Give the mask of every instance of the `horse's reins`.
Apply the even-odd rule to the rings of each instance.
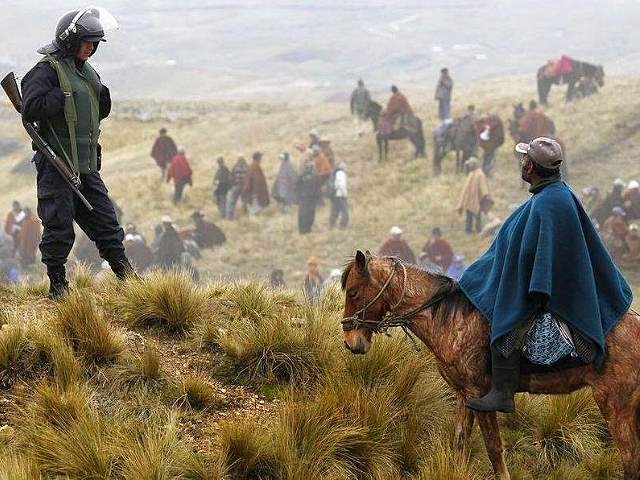
[[[351,316],[341,319],[342,327],[345,332],[361,328],[366,328],[375,333],[386,333],[391,328],[400,327],[413,343],[417,350],[417,345],[408,328],[416,315],[434,306],[451,293],[449,288],[439,290],[427,300],[419,306],[409,312],[398,314],[394,312],[400,305],[403,301],[406,293],[406,289],[407,273],[406,268],[399,260],[395,259],[391,272],[385,281],[377,295]],[[380,320],[365,319],[366,312],[383,294],[389,286],[396,273],[396,268],[399,264],[402,268],[403,272],[403,287],[399,301],[392,307],[387,312]]]

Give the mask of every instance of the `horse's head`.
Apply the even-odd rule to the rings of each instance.
[[[602,65],[598,65],[600,66],[597,66],[594,78],[599,87],[603,87],[604,85],[604,79],[605,75],[604,70]]]
[[[353,261],[347,265],[342,276],[342,287],[345,293],[344,318],[342,322],[344,334],[344,346],[354,354],[364,354],[368,352],[371,346],[372,334],[376,332],[384,316],[390,309],[386,293],[396,273],[402,276],[398,261],[390,258],[375,258],[369,252],[365,253],[358,251]]]

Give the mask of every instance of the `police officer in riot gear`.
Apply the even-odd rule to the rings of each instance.
[[[107,24],[115,25],[115,20],[103,9],[94,7],[67,13],[58,23],[53,41],[37,51],[45,56],[24,76],[22,83],[24,120],[38,123],[40,132],[57,154],[66,161],[69,168],[81,181],[80,190],[94,209],[90,212],[79,200],[52,165],[38,151],[34,157],[37,173],[38,214],[42,221],[44,230],[40,249],[50,282],[49,297],[58,298],[67,290],[65,264],[75,239],[73,224],[74,220],[96,245],[102,258],[106,260],[118,278],[123,279],[134,271],[126,257],[123,245],[124,233],[118,222],[114,208],[99,173],[101,161],[101,147],[99,143],[100,121],[109,115],[111,107],[109,89],[101,83],[99,76],[87,61],[104,39]]]

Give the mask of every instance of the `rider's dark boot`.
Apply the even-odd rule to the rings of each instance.
[[[509,357],[506,358],[492,346],[491,350],[492,366],[491,389],[486,395],[480,398],[468,400],[465,404],[468,408],[478,411],[497,411],[507,413],[511,413],[515,410],[514,395],[517,390],[519,385],[520,369],[520,350],[514,350]]]

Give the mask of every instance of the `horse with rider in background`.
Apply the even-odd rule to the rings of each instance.
[[[598,89],[604,87],[604,81],[605,73],[602,65],[596,65],[581,61],[575,60],[565,55],[556,60],[550,60],[544,65],[539,68],[537,72],[537,83],[539,102],[543,105],[548,105],[548,96],[552,85],[568,84],[565,100],[569,102],[577,98],[596,93]]]

